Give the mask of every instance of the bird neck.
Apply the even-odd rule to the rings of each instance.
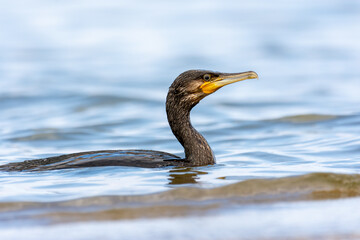
[[[213,153],[209,145],[206,140],[192,125],[190,121],[190,112],[193,106],[184,105],[180,103],[176,105],[174,101],[169,100],[169,95],[168,100],[166,105],[166,109],[168,121],[170,126],[173,133],[184,148],[186,159],[193,166],[197,166],[213,164],[215,163],[215,158]]]

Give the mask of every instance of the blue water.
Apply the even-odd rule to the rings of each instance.
[[[164,151],[183,156],[183,150],[172,134],[166,120],[164,105],[168,87],[178,74],[189,69],[208,69],[226,72],[257,71],[260,80],[249,80],[225,87],[202,101],[192,112],[192,123],[208,140],[217,158],[217,165],[180,170],[115,167],[72,169],[43,172],[0,173],[0,202],[20,203],[26,201],[49,202],[110,195],[142,195],[186,187],[214,188],[249,179],[286,177],[318,172],[353,174],[360,174],[360,2],[336,0],[254,1],[177,1],[173,2],[153,1],[71,1],[51,2],[40,0],[24,1],[0,1],[0,148],[0,164],[76,152],[109,149],[148,149]],[[247,223],[256,229],[257,219],[264,214],[264,209],[272,204],[252,207],[252,219]],[[220,215],[221,221],[229,223],[245,212],[236,210],[230,218],[224,209]],[[358,228],[350,227],[339,231],[333,228],[335,235],[358,234]],[[45,237],[51,234],[53,229],[39,223],[33,223]],[[283,237],[297,236],[296,230],[286,230],[286,226],[279,224],[277,228],[285,230]],[[301,205],[310,211],[318,207],[312,201]],[[304,237],[314,237],[317,229],[308,228]],[[179,221],[188,225],[193,219],[184,215]],[[356,198],[345,203],[355,208],[360,200]],[[245,235],[250,238],[262,237],[255,230]],[[298,225],[307,225],[304,215],[296,215],[300,219]],[[335,209],[345,202],[331,199]],[[113,230],[122,222],[114,221],[108,227]],[[137,227],[142,224],[140,220],[134,219],[130,223]],[[71,238],[89,238],[91,232]],[[328,216],[328,208],[324,207],[320,215]],[[274,213],[273,218],[275,222],[283,216]],[[319,220],[326,229],[330,222]],[[166,222],[156,227],[165,231]],[[117,234],[109,230],[108,240]],[[285,205],[283,209],[294,209],[294,205]],[[235,232],[225,238],[239,237]],[[18,232],[7,233],[8,239]],[[348,214],[339,210],[339,217]],[[0,215],[1,226],[9,221],[2,220]],[[282,235],[268,235],[277,238]],[[213,234],[214,239],[222,238]]]

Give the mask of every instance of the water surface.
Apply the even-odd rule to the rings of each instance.
[[[48,238],[55,235],[59,239],[116,239],[121,232],[124,239],[146,239],[150,236],[160,239],[194,239],[323,238],[359,238],[359,215],[354,211],[360,204],[358,178],[360,171],[360,67],[360,4],[356,1],[243,1],[187,1],[183,2],[141,1],[123,2],[69,1],[58,3],[32,0],[16,2],[3,2],[0,12],[0,51],[0,164],[76,152],[109,149],[148,149],[164,151],[183,156],[183,150],[171,133],[166,120],[164,103],[168,87],[176,76],[187,69],[208,69],[226,72],[256,71],[261,78],[228,86],[203,100],[192,112],[192,123],[206,137],[217,157],[217,165],[182,169],[146,169],[126,167],[112,167],[72,169],[43,172],[0,172],[0,239]],[[252,189],[252,193],[244,194],[245,189]]]

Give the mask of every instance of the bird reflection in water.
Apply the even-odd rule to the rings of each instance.
[[[169,171],[169,176],[168,181],[169,179],[169,185],[189,184],[197,183],[197,181],[199,178],[198,174],[199,175],[205,175],[209,173],[207,172],[195,170],[192,168],[176,168]]]

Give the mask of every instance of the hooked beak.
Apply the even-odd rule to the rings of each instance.
[[[216,78],[207,82],[203,83],[200,87],[204,93],[209,94],[210,94],[214,92],[224,86],[233,83],[249,79],[258,79],[258,77],[257,73],[252,71],[248,71],[248,72],[239,73],[223,74],[220,75]]]

